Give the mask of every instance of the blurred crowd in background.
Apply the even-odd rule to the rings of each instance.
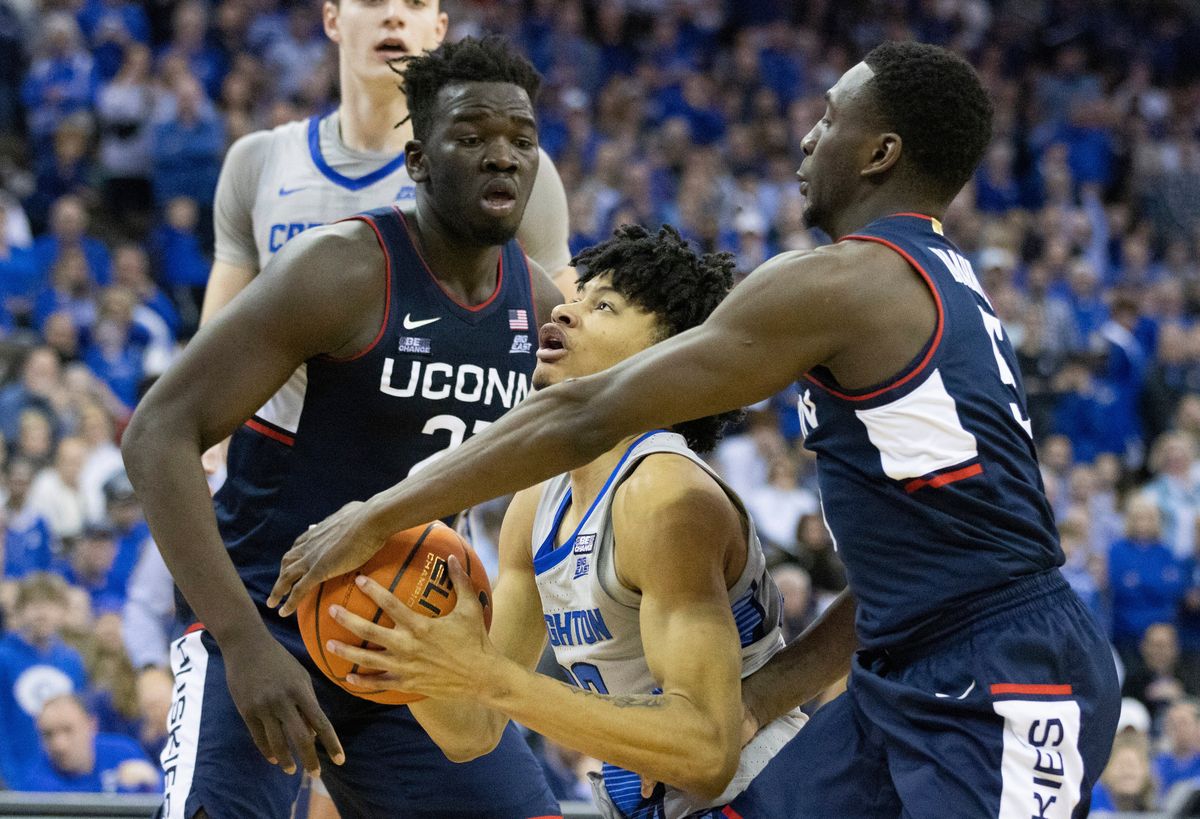
[[[912,38],[952,47],[975,64],[995,104],[994,137],[984,162],[945,217],[947,232],[969,256],[1019,354],[1045,481],[1061,530],[1068,579],[1108,629],[1123,668],[1128,714],[1096,802],[1125,810],[1154,809],[1174,782],[1200,777],[1200,223],[1200,16],[1195,3],[1061,0],[808,0],[446,0],[452,38],[496,31],[516,40],[546,78],[538,107],[541,144],[555,160],[569,196],[572,251],[605,238],[617,224],[674,224],[701,249],[731,251],[744,275],[774,253],[811,248],[830,239],[805,227],[796,179],[802,138],[822,114],[824,90],[880,40]],[[139,396],[195,331],[211,258],[213,194],[224,151],[244,133],[329,111],[336,105],[337,53],[322,32],[317,0],[0,0],[0,544],[4,579],[0,587],[0,776],[10,789],[154,791],[171,689],[167,643],[176,631],[170,582],[122,469],[116,442]],[[801,447],[794,391],[754,407],[711,457],[754,515],[784,593],[787,636],[798,634],[846,584],[820,514],[811,459]],[[549,746],[543,752],[561,797],[590,799],[579,755]]]

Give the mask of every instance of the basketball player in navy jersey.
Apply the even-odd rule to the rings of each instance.
[[[451,752],[470,727],[454,722],[455,704],[420,703],[407,707],[381,706],[355,698],[326,680],[309,660],[295,625],[264,606],[282,554],[300,532],[350,501],[364,499],[423,467],[495,420],[528,392],[536,345],[532,321],[550,316],[558,292],[545,273],[528,262],[514,238],[539,162],[532,102],[540,81],[533,67],[498,39],[466,40],[407,62],[404,77],[415,132],[405,159],[418,189],[414,209],[384,208],[299,235],[193,342],[144,399],[125,435],[123,454],[158,544],[180,588],[202,622],[171,648],[176,682],[170,740],[162,756],[167,784],[161,816],[287,817],[300,782],[296,763],[322,776],[341,816],[544,817],[560,813],[522,736],[509,729],[494,753],[464,765],[452,764],[416,720],[437,711],[438,741]],[[248,417],[304,362],[309,380],[296,434]],[[232,433],[228,480],[210,502],[198,456],[206,446]],[[283,481],[275,474],[283,452],[289,453]]]
[[[774,257],[746,279],[706,322],[604,371],[545,389],[427,473],[337,514],[302,536],[286,556],[271,598],[289,611],[318,581],[360,564],[394,531],[583,464],[629,433],[751,404],[798,381],[806,446],[816,452],[824,515],[847,569],[851,592],[821,621],[743,684],[749,722],[762,724],[812,696],[843,673],[852,652],[848,691],[820,710],[798,740],[808,751],[793,769],[804,785],[796,816],[1081,816],[1109,751],[1118,716],[1119,693],[1109,645],[1059,572],[1063,557],[1039,473],[1013,348],[965,256],[942,234],[941,215],[972,174],[990,138],[991,106],[971,66],[943,49],[915,43],[887,43],[873,50],[828,90],[826,112],[803,141],[799,175],[808,221],[838,240],[828,247]]]

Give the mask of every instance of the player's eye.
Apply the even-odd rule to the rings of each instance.
[[[472,147],[479,145],[482,141],[478,136],[471,135],[458,138],[459,143],[465,146]]]
[[[514,143],[517,147],[523,150],[529,149],[533,147],[533,141],[527,138],[522,137],[515,140]]]
[[[600,301],[597,305],[597,309],[606,309],[610,311],[614,309],[612,304],[607,301]]]

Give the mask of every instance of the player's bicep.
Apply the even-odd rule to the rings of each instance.
[[[198,333],[172,367],[157,382],[145,399],[149,406],[145,414],[156,414],[197,432],[205,447],[225,438],[266,401],[303,362],[319,354],[340,352],[368,331],[376,313],[382,315],[385,280],[379,269],[383,255],[371,252],[371,246],[349,238],[351,231],[341,225],[312,231],[314,235],[298,237],[233,302]]]
[[[830,359],[842,342],[835,317],[844,307],[830,302],[836,288],[812,277],[803,259],[790,257],[763,266],[735,288],[702,325],[676,335],[621,363],[600,376],[603,382],[602,394],[596,402],[598,422],[619,425],[621,429],[647,429],[745,407],[781,391],[814,366]]]
[[[500,565],[498,578],[493,591],[493,620],[490,634],[493,642],[504,655],[528,668],[535,667],[545,646],[546,638],[540,598],[533,569],[531,537],[536,507],[541,494],[541,485],[516,494],[509,506],[502,525],[499,546]]]
[[[216,260],[213,264],[206,287],[201,311],[200,324],[205,325],[237,295],[249,285],[257,271],[254,267]]]
[[[644,481],[614,506],[614,521],[618,528],[618,571],[641,591],[640,629],[647,665],[666,693],[681,694],[721,722],[736,720],[740,687],[740,644],[725,585],[724,568],[727,545],[740,535],[738,520],[727,498],[712,491],[664,490],[662,480],[657,489],[648,481]]]
[[[539,166],[517,237],[528,255],[534,259],[548,274],[555,275],[570,263],[568,216],[568,200],[560,177],[551,158],[540,148]]]

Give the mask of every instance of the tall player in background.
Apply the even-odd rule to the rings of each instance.
[[[515,496],[501,530],[501,571],[494,593],[492,631],[510,638],[505,645],[488,637],[475,601],[463,598],[452,614],[437,621],[407,617],[400,602],[378,583],[365,589],[401,625],[389,630],[336,608],[337,619],[384,652],[334,642],[332,650],[348,660],[391,674],[384,686],[479,702],[480,753],[487,752],[510,717],[564,745],[607,761],[592,785],[605,817],[715,817],[726,804],[755,819],[792,819],[787,800],[801,782],[793,775],[758,776],[796,735],[806,718],[798,711],[775,720],[742,748],[740,678],[760,668],[783,644],[779,593],[772,580],[752,521],[740,500],[697,455],[715,446],[726,419],[718,415],[628,437],[594,461]],[[582,269],[577,299],[554,310],[553,322],[544,326],[533,382],[536,388],[595,373],[703,321],[730,289],[734,270],[730,255],[697,255],[673,229],[663,228],[656,237],[640,226],[624,226],[610,239],[575,258]],[[532,671],[547,641],[575,687]],[[641,798],[639,773],[671,784]],[[464,574],[455,563],[453,581],[463,583]]]
[[[1118,716],[1119,692],[1109,645],[1058,570],[1064,559],[1037,465],[1015,354],[967,259],[942,233],[941,215],[972,174],[990,139],[991,107],[972,67],[943,49],[914,43],[887,43],[870,52],[827,92],[825,114],[804,139],[799,177],[808,221],[838,240],[814,251],[779,255],[757,270],[702,324],[600,373],[547,388],[422,476],[346,509],[299,538],[284,560],[271,603],[293,590],[282,610],[289,611],[316,582],[364,562],[391,532],[584,464],[629,434],[754,403],[800,380],[800,408],[807,447],[815,451],[824,513],[846,567],[851,590],[809,633],[778,654],[743,686],[749,713],[762,724],[808,698],[839,677],[856,636],[863,649],[854,655],[847,692],[820,710],[796,741],[807,750],[793,770],[803,780],[801,816],[1085,816],[1091,788],[1107,760]]]
[[[162,757],[167,781],[162,816],[287,817],[298,788],[297,760],[308,771],[324,770],[324,780],[341,816],[493,817],[500,819],[558,816],[557,807],[525,740],[510,727],[493,753],[464,765],[452,764],[416,720],[444,708],[434,727],[451,756],[472,727],[455,721],[456,703],[380,706],[352,696],[323,677],[308,658],[294,620],[284,620],[263,605],[284,551],[301,531],[351,500],[367,498],[494,421],[528,392],[536,345],[529,323],[549,316],[560,294],[513,239],[539,165],[533,102],[540,81],[533,67],[499,40],[467,40],[407,61],[404,78],[415,130],[405,158],[418,192],[408,212],[392,206],[309,231],[289,242],[263,273],[197,336],[141,402],[123,439],[123,452],[156,542],[184,595],[202,621],[171,647],[176,684],[170,738]],[[305,361],[309,373],[296,434],[248,417]],[[199,460],[201,450],[233,433],[227,481],[211,501]]]
[[[333,113],[250,134],[233,143],[224,161],[214,202],[215,258],[205,294],[201,323],[206,323],[255,277],[287,241],[309,228],[392,203],[411,201],[417,191],[406,167],[404,149],[413,132],[406,96],[397,92],[396,61],[438,48],[450,23],[438,0],[326,0],[322,6],[324,32],[338,47],[340,104]],[[571,293],[575,278],[569,267],[567,198],[550,157],[541,151],[538,173],[517,238],[528,255]],[[293,434],[304,393],[305,370],[302,366],[285,387],[256,412],[257,421]],[[213,470],[224,458],[222,448],[205,454],[206,464]]]

